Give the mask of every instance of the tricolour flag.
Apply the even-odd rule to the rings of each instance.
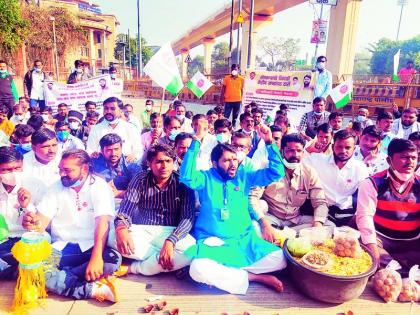
[[[330,95],[337,109],[341,108],[348,104],[352,98],[353,90],[353,83],[352,79],[350,79],[343,82],[337,86],[331,91]]]
[[[183,88],[183,84],[176,61],[175,56],[169,42],[161,47],[159,51],[151,58],[144,68],[144,72],[155,82],[160,86],[165,89],[174,96],[178,94],[181,89]]]
[[[213,85],[210,80],[209,80],[199,71],[197,71],[193,77],[186,83],[186,86],[199,98],[201,98],[209,88]]]
[[[392,80],[396,82],[399,82],[398,71],[399,66],[400,52],[400,48],[397,53],[394,55],[393,62],[393,73]]]

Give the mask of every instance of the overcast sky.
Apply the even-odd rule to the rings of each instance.
[[[149,45],[161,45],[166,42],[170,42],[178,38],[189,29],[203,21],[209,16],[230,2],[230,0],[140,0],[141,10],[141,34],[147,41]],[[400,12],[400,8],[397,4],[398,0],[362,0],[357,41],[357,51],[361,51],[371,43],[376,41],[385,36],[395,40]],[[275,14],[273,23],[265,27],[258,33],[258,37],[265,36],[290,37],[300,39],[301,45],[300,57],[303,58],[306,54],[313,55],[315,49],[314,44],[309,43],[311,31],[312,21],[316,15],[313,6],[307,2],[288,10]],[[126,33],[129,28],[133,37],[137,30],[137,8],[135,0],[93,0],[102,7],[103,13],[110,13],[116,15],[120,23],[119,31]],[[400,32],[400,39],[407,39],[420,34],[420,0],[408,0],[408,4],[404,9]],[[203,53],[203,47],[198,47],[192,51],[192,56]],[[324,17],[329,17],[329,8],[324,11]],[[326,50],[324,45],[320,45],[320,53]],[[221,40],[229,40],[226,35]],[[319,15],[319,7],[315,7],[317,12]]]

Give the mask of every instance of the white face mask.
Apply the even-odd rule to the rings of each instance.
[[[118,123],[119,122],[119,118],[115,118],[111,121],[110,121],[106,119],[110,125],[114,125]]]
[[[220,134],[216,134],[216,140],[221,143],[228,143],[230,140],[230,135],[225,133],[218,133]]]
[[[325,68],[325,62],[318,62],[317,64],[317,68],[320,70],[324,70]]]
[[[8,173],[0,174],[0,179],[2,183],[8,186],[12,186],[12,187],[20,185],[22,181],[22,172],[10,172]]]
[[[414,172],[410,173],[402,173],[398,171],[390,164],[392,172],[395,175],[396,179],[400,180],[400,181],[405,183],[406,182],[410,180],[414,177]]]
[[[301,163],[295,163],[297,162],[292,163],[288,162],[284,157],[282,160],[282,161],[285,167],[291,170],[295,170],[299,165]]]
[[[83,73],[83,69],[76,69],[76,73],[81,74]]]
[[[41,116],[44,122],[48,122],[49,120],[49,115],[45,114],[42,114]]]
[[[147,105],[145,106],[146,110],[147,111],[151,111],[152,109],[152,105]]]
[[[71,123],[70,121],[69,126],[71,130],[75,130],[79,129],[79,123],[75,121],[72,122]]]
[[[111,76],[110,77],[113,79],[114,79],[118,76],[114,73],[113,73],[109,75]]]
[[[236,70],[232,70],[231,73],[233,76],[237,76],[238,75],[238,71]]]
[[[241,151],[237,151],[239,152],[236,152],[238,162],[240,163],[243,162],[243,161],[246,157],[247,156],[245,152]]]

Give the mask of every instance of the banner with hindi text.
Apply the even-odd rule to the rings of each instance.
[[[52,107],[54,114],[57,110],[57,106],[61,103],[69,104],[69,109],[77,110],[85,114],[85,103],[88,101],[94,101],[97,105],[97,111],[101,113],[103,101],[109,97],[113,96],[121,98],[121,95],[123,87],[123,81],[119,79],[111,80],[110,74],[106,74],[73,84],[64,84],[53,81],[44,81],[44,89],[46,100],[46,105]]]
[[[282,72],[260,71],[246,70],[243,104],[246,105],[253,101],[255,102],[264,110],[265,116],[269,115],[274,119],[275,113],[279,108],[280,104],[286,104],[288,107],[288,117],[292,125],[298,125],[303,114],[312,110],[313,91],[313,87],[315,79],[311,71],[294,71]]]

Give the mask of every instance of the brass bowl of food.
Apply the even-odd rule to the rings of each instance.
[[[365,246],[361,245],[363,252],[358,260],[348,257],[340,257],[334,254],[333,245],[329,244],[317,247],[307,253],[302,257],[294,257],[289,250],[287,244],[289,240],[286,241],[283,247],[284,254],[288,262],[288,272],[296,287],[305,294],[312,298],[323,302],[339,304],[359,297],[365,289],[369,278],[375,273],[377,266],[377,262],[375,258]]]

